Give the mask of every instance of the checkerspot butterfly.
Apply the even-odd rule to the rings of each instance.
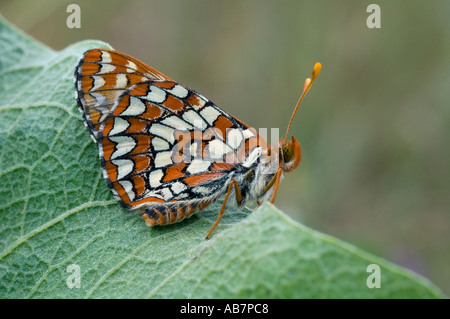
[[[285,136],[278,145],[272,147],[253,129],[221,109],[201,94],[175,81],[131,56],[110,49],[93,49],[84,53],[75,70],[75,86],[78,105],[91,136],[98,147],[104,177],[112,192],[122,205],[130,209],[139,210],[149,226],[170,224],[191,216],[197,210],[203,209],[221,196],[225,196],[218,218],[206,237],[209,237],[219,222],[228,201],[240,205],[250,200],[261,202],[266,199],[274,201],[283,172],[288,172],[298,167],[301,157],[300,143],[293,137],[288,141],[289,127],[301,101],[320,71],[321,65],[316,63],[311,79],[307,79],[303,93],[296,106]]]

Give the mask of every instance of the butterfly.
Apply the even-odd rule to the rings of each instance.
[[[291,171],[299,165],[301,158],[301,146],[294,137],[288,142],[288,132],[300,103],[321,70],[320,62],[314,66],[312,77],[306,80],[303,92],[295,108],[287,129],[285,138],[277,145],[270,147],[265,139],[252,128],[226,112],[198,92],[177,82],[135,58],[115,50],[96,48],[84,53],[75,70],[75,87],[77,102],[87,128],[98,149],[104,178],[113,194],[122,205],[130,209],[140,211],[145,221],[149,226],[169,224],[183,220],[225,195],[218,217],[205,238],[209,238],[221,219],[227,203],[242,205],[251,200],[255,200],[260,204],[264,199],[274,202],[283,173]]]

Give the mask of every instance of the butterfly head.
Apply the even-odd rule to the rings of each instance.
[[[279,148],[279,160],[281,167],[284,172],[289,172],[297,168],[300,163],[301,159],[301,148],[300,144],[296,138],[292,135],[291,141],[285,140],[280,141]]]

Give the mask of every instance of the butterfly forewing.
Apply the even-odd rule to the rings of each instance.
[[[79,105],[92,136],[96,139],[102,123],[115,105],[120,95],[127,89],[138,83],[151,80],[167,80],[171,81],[171,79],[136,59],[127,55],[113,50],[103,49],[95,49],[86,52],[75,70],[76,89],[78,97]]]
[[[141,208],[148,224],[164,224],[180,220],[190,215],[198,208],[203,208],[225,192],[232,178],[249,168],[254,161],[253,154],[262,147],[268,147],[266,142],[253,130],[216,106],[206,98],[193,90],[179,84],[136,59],[113,50],[96,49],[87,51],[79,63],[75,73],[79,105],[84,115],[85,122],[98,146],[105,179],[114,194],[126,207]]]

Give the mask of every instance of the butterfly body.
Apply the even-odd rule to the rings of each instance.
[[[141,211],[148,226],[170,224],[191,216],[195,211],[203,209],[223,195],[227,196],[213,230],[220,219],[227,201],[231,204],[242,205],[251,200],[261,201],[271,196],[278,186],[283,171],[289,171],[298,165],[301,155],[299,143],[293,138],[291,142],[282,140],[279,146],[270,148],[268,144],[256,131],[221,109],[201,94],[180,84],[136,59],[120,52],[106,49],[95,49],[86,51],[75,69],[75,83],[78,105],[91,136],[98,146],[104,177],[112,192],[122,205],[130,209]]]

